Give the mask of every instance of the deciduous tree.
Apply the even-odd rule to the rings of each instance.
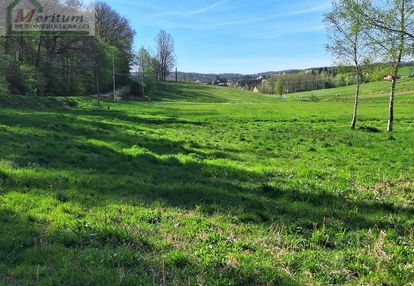
[[[146,75],[150,72],[151,66],[151,56],[149,52],[142,46],[139,50],[137,57],[137,62],[142,81],[142,90],[144,97],[145,95],[145,89]]]
[[[349,65],[354,67],[355,80],[356,86],[354,101],[354,107],[351,128],[355,130],[357,119],[358,107],[360,95],[360,88],[363,69],[362,67],[369,59],[369,49],[367,33],[368,26],[361,15],[355,11],[357,5],[358,9],[369,6],[368,0],[356,0],[352,1],[346,0],[338,0],[333,2],[332,10],[324,16],[324,21],[328,30],[330,42],[327,46],[327,50],[335,57],[335,61],[342,65]]]
[[[355,12],[364,17],[366,25],[372,25],[374,28],[370,34],[371,45],[376,48],[376,52],[380,55],[382,61],[390,63],[392,67],[391,72],[391,85],[389,102],[388,121],[387,131],[392,132],[394,128],[394,115],[395,95],[397,86],[398,74],[399,69],[403,60],[413,54],[412,47],[414,39],[414,1],[410,0],[391,0],[370,2],[371,6],[367,7],[362,6],[355,0],[348,0],[354,4]]]
[[[160,79],[165,81],[168,75],[174,66],[176,62],[175,54],[174,41],[172,36],[165,31],[161,30],[155,39],[157,52],[157,56],[160,66]]]

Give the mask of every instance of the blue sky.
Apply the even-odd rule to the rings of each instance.
[[[246,74],[295,68],[302,68],[331,65],[331,58],[323,48],[327,40],[326,33],[322,22],[323,14],[330,8],[330,0],[296,0],[292,1],[272,0],[156,0],[107,0],[110,5],[121,14],[129,19],[136,31],[135,48],[142,46],[154,49],[153,39],[160,29],[164,29],[174,36],[179,70],[190,72],[215,73],[233,72]]]

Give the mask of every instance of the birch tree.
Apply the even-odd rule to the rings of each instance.
[[[367,24],[375,27],[370,34],[370,39],[372,46],[376,48],[377,52],[381,57],[382,61],[390,63],[392,67],[391,72],[391,84],[389,100],[388,119],[387,131],[392,132],[394,128],[394,114],[395,96],[397,87],[398,73],[400,67],[403,60],[412,54],[412,46],[414,38],[414,21],[413,17],[414,11],[414,0],[388,0],[386,1],[377,1],[373,2],[368,9],[357,4],[355,6],[356,13],[363,16]],[[356,3],[358,1],[354,0],[352,2]]]
[[[332,10],[324,16],[324,22],[328,30],[330,43],[326,47],[329,52],[334,56],[336,62],[342,65],[348,65],[354,67],[355,80],[356,90],[355,90],[353,114],[351,128],[355,130],[357,119],[358,108],[359,102],[361,81],[363,69],[363,65],[369,60],[369,54],[368,41],[366,32],[367,26],[365,24],[361,15],[355,12],[355,4],[359,7],[366,7],[369,3],[365,0],[357,0],[353,1],[345,0],[339,0],[333,2]]]
[[[138,67],[141,74],[143,96],[145,96],[145,84],[147,73],[148,73],[151,66],[151,56],[149,52],[143,47],[141,47],[138,53],[137,60]]]

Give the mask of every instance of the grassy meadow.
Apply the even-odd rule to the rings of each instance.
[[[179,83],[164,84],[150,102],[101,103],[100,107],[90,98],[50,98],[1,95],[0,101],[0,285],[316,285],[414,285],[414,82],[404,78],[399,84],[399,93],[396,99],[396,132],[386,134],[389,82],[363,84],[358,130],[350,131],[354,86],[289,95],[285,98],[259,95],[240,90]]]

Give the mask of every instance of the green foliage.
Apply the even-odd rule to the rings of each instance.
[[[5,75],[7,70],[7,62],[6,58],[0,56],[0,94],[2,94],[8,92],[8,83],[7,79]]]
[[[127,20],[119,15],[106,4],[98,1],[95,5],[96,17],[100,17],[97,21],[97,37],[48,37],[44,36],[32,37],[8,37],[6,41],[0,38],[0,77],[1,89],[5,89],[4,85],[8,86],[9,91],[15,94],[35,95],[70,96],[98,94],[104,93],[112,89],[113,55],[115,56],[115,70],[118,75],[116,79],[118,86],[123,86],[129,82],[129,75],[132,57],[132,45],[134,33]],[[111,25],[101,26],[110,21]],[[7,84],[3,83],[5,78]]]
[[[283,89],[285,93],[294,93],[333,88],[336,87],[345,87],[355,84],[355,72],[353,67],[341,66],[330,69],[332,70],[318,69],[314,69],[302,72],[274,76],[269,79],[263,80],[260,91],[265,94],[278,94],[279,96],[283,84]],[[391,73],[391,66],[387,64],[380,64],[368,65],[369,64],[363,66],[362,83],[383,81],[384,78]],[[399,73],[402,77],[406,78],[410,77],[412,66],[407,66],[400,69]]]
[[[16,93],[28,95],[43,95],[44,93],[46,83],[44,75],[33,67],[26,65],[21,65],[14,62],[9,61],[3,69],[5,74],[3,75],[6,80],[8,85],[11,92]]]
[[[142,85],[137,82],[133,81],[132,81],[129,86],[130,92],[132,96],[140,96],[142,93]]]
[[[388,75],[392,72],[392,68],[390,65],[382,64],[377,64],[379,65],[374,65],[369,68],[367,74],[367,78],[370,82],[381,81]]]
[[[339,81],[335,81],[334,70],[322,69],[318,70],[311,70],[294,73],[290,73],[282,75],[275,75],[270,78],[263,81],[260,89],[262,93],[267,94],[276,94],[280,95],[282,89],[284,92],[291,93],[316,90],[321,89],[332,88],[336,86],[335,84],[339,84],[343,83]]]
[[[275,93],[281,96],[282,96],[284,92],[284,82],[283,78],[279,78],[276,82]]]
[[[137,64],[139,68],[139,75],[141,79],[141,89],[138,94],[145,92],[145,96],[147,93],[151,94],[156,92],[156,87],[159,73],[160,69],[160,64],[158,60],[155,56],[151,56],[151,54],[143,47],[141,47],[138,53],[137,58]],[[144,90],[142,90],[142,83],[144,86]]]
[[[333,82],[336,87],[340,87],[347,86],[355,84],[355,79],[354,72],[350,72],[346,73],[338,73],[333,80]]]
[[[26,92],[27,95],[44,95],[45,85],[46,85],[46,81],[42,73],[33,67],[27,65],[23,65],[20,67],[22,74],[23,78],[23,82]]]
[[[271,79],[270,80],[266,80],[262,81],[262,82],[261,86],[260,91],[265,94],[274,94],[275,92],[275,80]]]
[[[4,75],[0,73],[0,94],[2,94],[8,92],[8,83]]]
[[[319,102],[320,101],[320,97],[319,97],[316,95],[312,95],[309,97],[309,101],[315,102]]]
[[[140,83],[133,81],[130,82],[130,83],[121,88],[118,92],[118,96],[119,96],[124,99],[130,99],[136,97],[142,96],[142,86]]]

